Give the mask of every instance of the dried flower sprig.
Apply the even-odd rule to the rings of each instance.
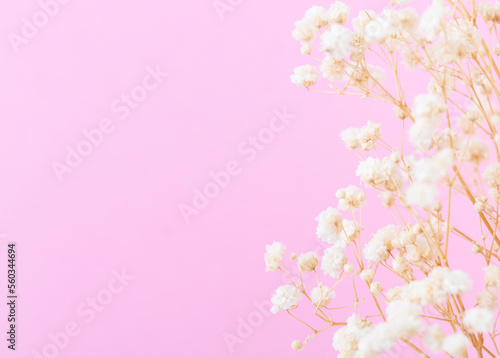
[[[292,36],[302,44],[300,52],[319,63],[298,66],[290,77],[293,83],[309,91],[370,97],[389,103],[394,109],[395,118],[407,132],[410,143],[405,143],[405,132],[396,146],[382,138],[381,125],[370,121],[361,128],[347,128],[339,135],[347,147],[361,160],[355,173],[366,187],[378,190],[381,202],[393,215],[394,223],[382,227],[366,239],[361,221],[361,207],[365,204],[366,196],[362,189],[352,185],[337,191],[338,208],[329,207],[317,216],[317,236],[329,245],[320,258],[313,252],[289,256],[298,266],[299,278],[295,277],[284,263],[285,245],[276,241],[265,248],[266,271],[281,271],[291,282],[278,288],[272,299],[272,312],[286,311],[313,331],[304,341],[293,341],[292,348],[300,351],[319,333],[339,325],[333,336],[333,346],[341,358],[370,358],[392,348],[398,341],[410,347],[420,356],[429,357],[435,353],[445,353],[453,357],[467,357],[472,350],[477,357],[500,355],[496,340],[498,319],[500,314],[497,294],[500,289],[499,223],[500,215],[500,71],[497,61],[500,51],[500,3],[456,0],[433,0],[423,15],[410,7],[401,7],[412,0],[392,0],[391,6],[379,13],[366,9],[348,23],[351,8],[338,0],[327,9],[316,5],[306,11],[304,18],[296,22]],[[451,267],[450,244],[454,240],[466,240],[471,246],[471,252],[483,258],[485,286],[476,295],[476,305],[467,308],[461,296],[471,290],[472,282],[467,273]],[[459,223],[450,221],[456,195],[465,197],[477,215],[470,220],[479,223],[480,239],[467,236]],[[337,285],[351,281],[355,296],[354,313],[344,322],[335,321],[329,311],[343,307],[333,307]],[[428,91],[415,97],[411,109],[407,101],[405,84],[400,77],[401,63],[410,71],[417,70],[429,76]],[[292,313],[305,297],[326,326],[316,329]],[[360,316],[359,307],[363,302],[356,280],[361,280],[378,312],[378,320]],[[395,275],[402,284],[391,288],[385,287],[380,271]],[[317,286],[306,291],[302,272],[314,272]],[[329,89],[315,89],[321,75]],[[320,281],[319,269],[326,275]]]

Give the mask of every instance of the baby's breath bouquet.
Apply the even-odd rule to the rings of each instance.
[[[341,139],[360,161],[356,171],[364,189],[351,185],[336,192],[337,202],[317,215],[317,236],[328,245],[323,253],[286,254],[291,263],[285,263],[285,245],[278,241],[266,246],[265,261],[267,271],[281,271],[290,282],[278,288],[272,298],[272,312],[284,311],[311,329],[307,337],[292,342],[292,349],[303,350],[319,332],[332,332],[334,349],[340,358],[361,358],[376,357],[398,345],[406,346],[415,356],[430,357],[442,354],[453,357],[500,357],[500,349],[496,341],[499,312],[497,295],[500,288],[499,230],[500,178],[500,71],[497,61],[500,51],[498,24],[500,20],[500,2],[483,2],[475,0],[427,0],[427,9],[422,13],[407,5],[409,0],[393,0],[391,5],[379,13],[366,9],[353,17],[347,4],[337,1],[327,9],[316,5],[306,11],[304,18],[296,22],[293,37],[301,43],[301,54],[308,56],[311,63],[296,67],[290,81],[308,91],[374,98],[385,102],[394,109],[394,121],[401,123],[404,130],[399,138],[382,138],[381,125],[370,121],[360,128],[347,128],[340,133]],[[365,189],[378,191],[381,205],[392,213],[395,220],[367,233],[361,224],[361,207],[367,202]],[[483,267],[484,277],[474,285],[469,273],[455,267],[451,246],[460,240],[470,245],[470,255]],[[406,99],[411,83],[405,83],[400,76],[403,70],[420,72],[429,78],[426,92]],[[337,309],[335,293],[354,290],[355,302],[347,308],[353,311],[343,320],[338,320],[332,310]],[[321,327],[305,322],[294,310],[306,303],[323,323]],[[467,222],[453,222],[451,214],[458,199],[472,210]],[[302,275],[308,273],[315,275],[316,287],[306,289]],[[364,316],[359,308],[370,303],[377,312]],[[463,227],[477,226],[477,233],[467,234]],[[387,286],[387,276],[399,283]],[[468,302],[464,299],[466,293],[474,298]],[[292,274],[295,266],[300,275]]]

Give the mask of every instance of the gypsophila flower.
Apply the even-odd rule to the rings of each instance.
[[[314,270],[317,266],[319,262],[318,258],[315,252],[308,252],[310,253],[301,254],[298,258],[298,267],[301,272],[310,272]]]
[[[486,287],[487,287],[493,290],[500,290],[500,267],[494,266],[495,265],[490,265],[484,268],[485,276],[485,281]]]
[[[448,7],[446,5],[445,1],[441,0],[433,0],[433,4],[426,10],[422,16],[419,27],[419,32],[422,37],[428,41],[431,41],[436,38],[438,34],[444,30],[446,26],[446,18],[450,12]]]
[[[375,263],[379,263],[380,261],[384,261],[388,259],[390,255],[390,251],[392,250],[392,241],[398,236],[399,232],[397,228],[393,225],[389,225],[385,227],[380,229],[374,234],[372,236],[369,242],[365,246],[363,250],[363,256],[368,260]]]
[[[369,327],[364,335],[360,337],[358,344],[358,355],[361,357],[374,357],[384,351],[390,350],[398,338],[397,332],[394,326],[387,322],[385,322],[380,324]]]
[[[328,30],[322,34],[321,38],[322,40],[322,50],[330,56],[339,61],[345,58],[349,53],[351,49],[351,41],[352,35],[350,31],[340,25],[336,24],[332,24]]]
[[[319,6],[316,5],[307,10],[305,14],[304,19],[310,23],[317,28],[321,28],[327,26],[328,22],[326,15],[326,11],[323,7]]]
[[[298,86],[304,88],[308,88],[316,83],[319,75],[317,69],[310,65],[304,65],[295,68],[293,73],[290,77],[292,82]]]
[[[490,310],[494,310],[498,308],[498,298],[496,294],[489,289],[486,288],[478,293],[476,299],[477,297],[477,302],[479,307],[484,308]]]
[[[486,184],[491,188],[495,188],[499,186],[500,186],[500,163],[491,163],[486,169],[483,174],[483,180],[484,178]]]
[[[327,56],[322,62],[320,66],[320,69],[322,73],[323,77],[332,82],[344,78],[345,74],[345,62],[337,60],[335,58]]]
[[[303,346],[302,342],[298,340],[296,340],[292,342],[292,349],[296,351],[298,351],[302,350]]]
[[[361,273],[360,275],[361,279],[365,281],[370,282],[373,280],[375,272],[371,269],[364,269]]]
[[[490,332],[494,329],[495,317],[491,311],[484,308],[476,307],[466,311],[463,318],[463,322],[468,330],[473,333],[483,333]]]
[[[338,277],[339,273],[344,267],[348,260],[345,254],[345,247],[341,244],[338,243],[333,246],[329,248],[325,249],[324,254],[321,261],[321,269],[325,275],[328,275],[334,278]]]
[[[271,309],[271,313],[276,313],[280,310],[287,310],[292,308],[296,306],[302,297],[302,294],[300,290],[294,286],[290,285],[282,285],[277,289],[272,297],[271,302],[273,305]]]
[[[337,191],[336,195],[339,200],[338,208],[345,211],[359,208],[365,204],[366,195],[361,189],[353,185],[349,186],[338,191]]]
[[[459,270],[455,270],[453,271],[449,271],[445,276],[443,282],[443,287],[448,293],[456,295],[461,295],[468,291],[472,286],[472,282],[468,275],[464,272]]]
[[[301,41],[301,43],[306,44],[307,44],[311,42],[315,39],[316,34],[316,30],[314,26],[308,21],[304,19],[299,21],[295,22],[295,28],[292,34],[294,38],[295,39]]]
[[[445,333],[436,323],[435,325],[429,326],[426,333],[424,338],[424,342],[427,348],[429,348],[432,352],[437,353],[441,352],[443,349],[443,342],[446,337]]]
[[[292,83],[309,90],[314,84],[321,95],[356,96],[370,107],[372,99],[382,101],[391,112],[384,123],[386,112],[378,109],[363,113],[365,125],[357,128],[343,110],[343,101],[325,102],[334,117],[328,117],[343,125],[339,138],[359,161],[355,173],[364,186],[351,181],[332,194],[325,195],[331,206],[317,216],[317,236],[326,244],[320,260],[313,252],[290,256],[301,273],[300,280],[287,270],[283,274],[294,284],[277,292],[273,301],[273,311],[295,308],[303,293],[314,314],[326,324],[301,341],[291,343],[294,350],[304,350],[319,333],[336,326],[332,344],[339,358],[375,358],[399,344],[410,344],[416,355],[464,357],[469,347],[469,355],[494,355],[498,347],[497,320],[499,315],[500,263],[498,236],[500,225],[498,210],[500,199],[500,74],[498,63],[500,48],[497,28],[500,23],[500,2],[453,0],[427,0],[424,10],[400,6],[412,2],[408,0],[392,0],[392,5],[379,11],[363,10],[348,23],[351,9],[339,0],[326,7],[312,6],[296,24],[292,35],[300,44],[300,51],[312,64],[297,67],[291,77]],[[285,249],[283,244],[275,242],[265,248],[266,271],[281,269]],[[457,269],[454,264],[470,267],[484,267],[484,281]],[[332,167],[335,175],[353,175],[344,172],[343,153],[337,153],[340,160]],[[370,190],[378,195],[381,201],[360,210],[370,196]],[[352,309],[351,316],[346,320],[334,313],[337,308]],[[401,75],[404,68],[419,71],[411,77]],[[312,278],[318,286],[305,288],[312,270]],[[337,301],[330,286],[343,296]],[[350,286],[352,295],[344,295],[344,290]],[[324,52],[324,57],[318,56],[312,49]],[[383,134],[378,120],[385,125]],[[350,296],[351,304],[342,301]]]
[[[332,298],[335,297],[335,292],[327,286],[320,284],[319,285],[312,289],[311,294],[310,296],[314,304],[315,304],[319,307],[326,307],[330,303]]]
[[[448,336],[443,340],[442,346],[443,350],[447,353],[453,356],[459,356],[466,352],[467,347],[469,343],[469,340],[463,333],[459,332]]]
[[[372,326],[371,322],[362,319],[358,316],[356,314],[352,314],[347,320],[347,325],[344,327],[336,331],[333,338],[333,346],[336,351],[343,353],[347,357],[351,357],[358,349],[358,342],[361,336]]]
[[[364,126],[361,129],[358,136],[358,140],[361,148],[366,151],[373,149],[377,140],[380,139],[381,131],[381,125],[370,121]]]
[[[286,247],[283,243],[275,242],[270,245],[266,245],[266,252],[264,257],[266,266],[266,271],[274,271],[280,268]]]
[[[316,219],[318,223],[317,230],[317,236],[324,241],[331,244],[337,241],[341,238],[340,234],[342,233],[343,229],[343,220],[341,215],[339,211],[331,207],[324,211],[319,214]]]
[[[331,5],[327,11],[325,16],[329,24],[345,25],[348,17],[350,13],[350,8],[344,3],[340,1],[335,1],[335,3]]]
[[[352,149],[352,150],[356,149],[360,146],[359,139],[360,129],[351,127],[346,129],[341,132],[340,136],[342,140],[348,149]]]

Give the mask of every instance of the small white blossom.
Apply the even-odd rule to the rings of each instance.
[[[323,211],[317,216],[316,221],[318,222],[317,231],[317,237],[321,239],[326,242],[331,244],[337,241],[341,238],[340,234],[342,233],[343,229],[343,220],[341,215],[339,211],[330,207]]]
[[[484,308],[476,307],[466,311],[463,318],[463,322],[469,331],[473,333],[485,333],[493,331],[495,320],[495,316],[492,311]]]
[[[352,33],[346,28],[342,26],[337,24],[333,24],[327,31],[323,33],[321,37],[322,41],[322,50],[332,57],[337,60],[342,60],[350,53],[351,49],[351,45]]]
[[[329,24],[332,24],[345,25],[347,21],[347,19],[350,13],[350,8],[344,3],[340,1],[335,1],[335,3],[330,6],[326,13],[326,20],[327,18]]]
[[[274,271],[280,268],[286,247],[283,243],[278,242],[274,241],[272,245],[266,245],[266,252],[264,257],[266,266],[266,271]]]
[[[443,282],[443,288],[449,293],[455,295],[461,295],[468,291],[472,286],[473,282],[465,272],[458,270],[453,270],[455,271],[450,271],[445,274]]]
[[[340,244],[336,244],[329,248],[325,249],[323,257],[321,261],[321,269],[325,274],[330,276],[334,278],[338,277],[339,273],[344,267],[348,259],[345,255],[345,247]]]
[[[444,30],[446,26],[446,18],[449,13],[449,9],[444,0],[434,0],[432,5],[426,10],[422,16],[421,21],[419,27],[419,32],[422,37],[428,41],[431,41],[436,38],[438,34]]]
[[[335,292],[327,286],[321,284],[316,287],[312,289],[311,294],[310,296],[314,304],[315,304],[319,307],[325,307],[330,303],[332,298],[335,297]]]
[[[316,84],[317,80],[319,76],[318,70],[314,67],[310,65],[302,65],[294,69],[294,73],[290,76],[291,82],[302,88],[308,88]]]
[[[282,285],[276,290],[271,300],[273,306],[271,309],[271,313],[276,313],[280,310],[287,310],[292,308],[296,306],[302,297],[301,291],[294,286],[290,285]]]
[[[310,253],[305,253],[300,255],[298,258],[298,267],[301,272],[312,272],[317,266],[319,262],[318,258],[315,252],[308,252]]]
[[[449,354],[453,356],[460,356],[466,352],[467,347],[469,343],[469,339],[463,333],[459,332],[448,336],[443,340],[443,344],[442,346],[444,351]]]

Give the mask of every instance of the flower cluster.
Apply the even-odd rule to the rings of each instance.
[[[292,349],[303,350],[318,333],[334,328],[333,347],[340,358],[371,358],[389,350],[396,344],[407,345],[419,358],[442,354],[454,357],[499,357],[498,331],[500,276],[500,148],[500,69],[496,61],[500,53],[500,3],[474,0],[428,0],[427,9],[421,13],[408,5],[412,0],[394,0],[382,11],[362,10],[356,16],[342,1],[336,1],[328,8],[313,5],[297,23],[291,35],[301,44],[300,52],[312,61],[297,67],[291,77],[292,83],[309,91],[374,98],[390,105],[393,118],[404,129],[399,139],[384,138],[381,124],[370,121],[360,127],[348,127],[340,133],[341,140],[360,160],[355,173],[364,188],[353,185],[338,189],[335,194],[337,201],[317,215],[317,237],[327,245],[322,254],[311,252],[290,256],[301,277],[295,278],[284,261],[285,245],[276,242],[266,247],[265,262],[267,271],[279,270],[290,280],[290,284],[279,287],[272,298],[273,312],[292,311],[305,301],[312,305],[315,315],[324,321],[325,328],[316,329],[305,323],[313,331],[306,339],[293,341]],[[395,221],[381,224],[377,230],[366,233],[361,221],[361,211],[368,201],[364,190],[377,190],[382,209],[392,212]],[[474,283],[466,271],[453,267],[452,241],[465,241],[471,248],[471,252],[484,268],[484,279]],[[354,290],[353,314],[345,321],[334,320],[329,310],[348,307],[337,307],[335,292],[345,279]],[[470,223],[479,227],[475,235],[463,233],[461,222],[453,222],[451,214],[458,196],[470,204]],[[427,89],[408,99],[412,88],[400,78],[402,67],[428,78]],[[359,307],[369,300],[378,309],[374,315],[362,316]],[[314,273],[317,282],[315,288],[307,289],[301,276],[307,273]],[[387,275],[394,275],[401,284],[385,283]],[[472,295],[474,302],[464,299],[464,295]]]

